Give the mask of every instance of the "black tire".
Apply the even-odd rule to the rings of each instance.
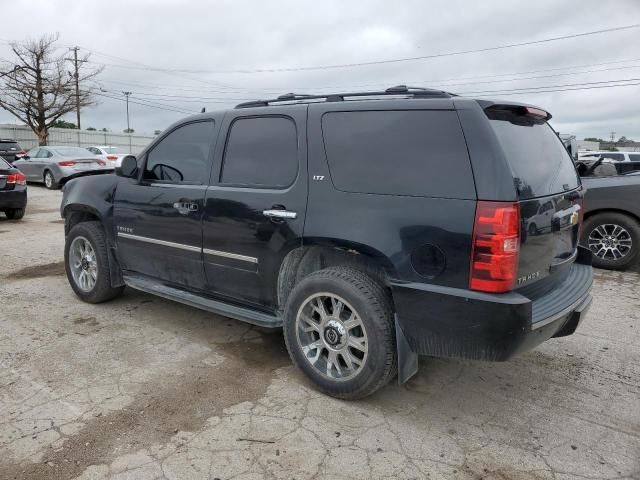
[[[349,400],[359,399],[370,395],[388,383],[397,374],[397,362],[394,317],[390,294],[381,283],[362,271],[351,267],[338,266],[317,271],[304,278],[289,295],[285,311],[283,328],[286,345],[294,364],[304,372],[317,386],[324,393],[334,397]],[[297,314],[311,297],[320,293],[337,295],[346,301],[357,312],[366,335],[368,351],[362,365],[354,376],[341,380],[331,379],[317,371],[306,357],[298,340],[297,327]]]
[[[622,270],[627,268],[637,261],[640,253],[640,223],[635,219],[625,214],[614,212],[603,212],[589,217],[584,223],[582,227],[581,240],[581,244],[591,249],[593,253],[593,265],[599,268],[617,270]],[[631,244],[631,248],[620,258],[614,258],[609,254],[597,256],[596,251],[597,247],[593,244],[593,240],[591,247],[589,239],[591,234],[592,238],[601,237],[596,229],[599,227],[605,228],[605,231],[611,230],[611,226],[621,226],[628,234]]]
[[[79,223],[73,227],[67,236],[65,242],[65,268],[68,280],[76,295],[85,302],[94,304],[104,302],[114,298],[120,295],[124,289],[124,286],[116,287],[111,286],[110,277],[111,279],[107,250],[107,245],[104,230],[99,222],[92,221]],[[70,248],[75,238],[82,237],[88,240],[95,253],[97,268],[97,276],[94,287],[89,291],[84,291],[76,282],[71,271],[70,262]]]
[[[47,170],[44,173],[43,178],[44,184],[47,189],[54,190],[59,188],[59,184],[55,181],[55,177],[53,175],[51,171]]]
[[[10,209],[5,211],[6,217],[12,220],[19,220],[23,218],[25,213],[25,208],[17,208],[15,209]]]

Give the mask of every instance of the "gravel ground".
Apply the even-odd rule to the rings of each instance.
[[[391,385],[363,402],[344,402],[320,395],[289,362],[281,333],[266,333],[242,323],[131,290],[117,300],[99,306],[80,303],[67,284],[63,264],[63,225],[58,212],[61,194],[30,185],[30,204],[23,222],[0,221],[0,479],[104,479],[261,479],[265,478],[308,479],[428,478],[433,479],[640,479],[640,273],[596,271],[593,305],[586,321],[574,336],[549,341],[535,350],[504,364],[421,358],[420,373],[405,386]]]

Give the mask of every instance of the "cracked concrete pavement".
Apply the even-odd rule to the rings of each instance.
[[[505,364],[421,358],[419,374],[403,387],[393,384],[363,402],[343,402],[319,394],[289,362],[281,333],[261,331],[245,324],[128,289],[122,298],[99,306],[80,303],[67,284],[63,264],[63,226],[57,213],[61,193],[30,185],[28,212],[22,222],[0,221],[0,479],[306,479],[428,478],[433,479],[640,479],[640,273],[596,271],[594,303],[586,321],[575,335],[549,342]]]

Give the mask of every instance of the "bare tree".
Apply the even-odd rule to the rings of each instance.
[[[13,62],[5,62],[0,68],[0,106],[28,125],[38,137],[39,145],[46,145],[50,126],[64,115],[76,109],[75,73],[68,71],[68,52],[59,53],[55,43],[58,39],[58,34],[54,35],[46,35],[37,40],[29,40],[24,43],[12,43],[11,48],[16,58]],[[95,104],[93,88],[85,87],[80,89],[78,95],[80,108]],[[89,69],[79,68],[78,81],[82,86],[101,72],[103,68]],[[81,66],[87,65],[89,54],[78,60]]]

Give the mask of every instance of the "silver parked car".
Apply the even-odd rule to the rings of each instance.
[[[48,146],[32,148],[22,159],[13,162],[14,166],[23,172],[29,182],[42,182],[49,189],[56,189],[72,177],[94,171],[114,170],[114,166],[90,153],[84,148],[68,146]]]

